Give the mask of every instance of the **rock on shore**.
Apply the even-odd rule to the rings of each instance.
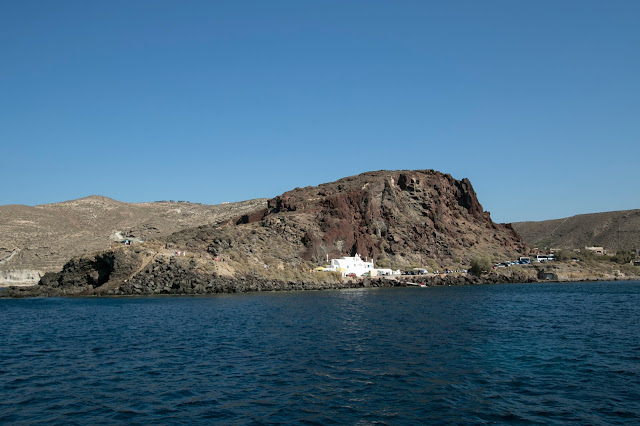
[[[403,287],[414,284],[414,279],[429,286],[465,285],[518,282],[536,282],[535,274],[515,273],[508,275],[495,273],[480,277],[465,274],[457,275],[440,275],[424,277],[371,278],[359,279],[350,278],[317,280],[313,279],[296,281],[290,280],[271,279],[253,274],[237,277],[202,273],[196,261],[184,261],[178,258],[159,258],[147,263],[141,270],[140,265],[145,262],[145,253],[139,253],[135,256],[120,251],[93,257],[76,259],[68,264],[63,272],[47,274],[38,285],[29,287],[12,287],[0,292],[1,297],[99,296],[172,295],[192,295],[273,291],[319,290],[352,288]],[[122,279],[124,269],[137,272],[129,279]],[[113,277],[114,266],[118,264],[120,277]]]

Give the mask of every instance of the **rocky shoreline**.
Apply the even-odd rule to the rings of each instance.
[[[52,287],[44,285],[24,286],[14,286],[0,289],[0,298],[82,297],[170,296],[186,296],[267,292],[312,291],[366,288],[402,288],[423,284],[427,287],[446,286],[540,283],[547,282],[568,283],[606,281],[628,281],[638,280],[638,277],[593,278],[547,280],[521,275],[511,276],[495,274],[491,274],[480,277],[469,275],[432,276],[411,279],[403,277],[398,279],[378,278],[353,279],[340,282],[286,281],[264,279],[258,276],[237,278],[213,277],[206,279],[199,277],[186,277],[170,283],[162,281],[152,281],[146,282],[135,280],[125,283],[117,289],[104,292],[96,292],[92,286],[65,287]]]
[[[341,278],[338,274],[306,272],[287,270],[239,273],[229,273],[225,268],[229,262],[217,265],[203,259],[161,255],[152,250],[136,249],[119,249],[71,259],[60,272],[44,274],[38,285],[8,287],[0,291],[0,298],[56,297],[73,296],[138,296],[167,295],[171,296],[242,293],[272,291],[289,291],[389,287],[405,287],[413,285],[446,286],[510,283],[604,281],[635,279],[640,278],[634,270],[626,275],[620,271],[596,269],[574,264],[534,265],[499,269],[480,276],[459,273],[435,275],[362,278]]]
[[[60,285],[56,286],[42,284],[28,287],[9,287],[0,292],[0,298],[96,296],[103,297],[168,295],[173,296],[240,293],[286,291],[328,290],[335,289],[405,287],[422,283],[428,286],[476,285],[483,284],[514,283],[526,283],[539,282],[534,278],[523,275],[510,276],[493,274],[481,277],[470,275],[456,275],[421,277],[417,278],[402,277],[397,279],[381,278],[350,279],[341,281],[287,281],[266,279],[258,276],[250,276],[235,278],[218,276],[204,277],[181,268],[175,268],[169,273],[162,271],[163,275],[135,277],[115,288],[99,291],[91,285],[69,286]]]

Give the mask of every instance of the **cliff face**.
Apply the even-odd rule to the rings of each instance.
[[[491,221],[489,213],[484,212],[468,179],[456,180],[449,175],[431,170],[419,171],[371,172],[315,187],[297,188],[268,201],[267,209],[238,219],[237,224],[257,223],[276,234],[294,234],[303,246],[301,257],[314,262],[356,253],[377,259],[386,258],[397,262],[416,263],[420,260],[432,259],[438,263],[457,261],[463,263],[479,253],[488,253],[497,256],[512,256],[523,249],[522,241],[509,225],[497,225]]]

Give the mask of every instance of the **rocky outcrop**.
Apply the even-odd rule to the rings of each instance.
[[[40,281],[40,285],[48,288],[70,290],[79,289],[78,294],[100,294],[119,286],[132,276],[136,274],[153,255],[151,252],[138,249],[130,249],[120,248],[115,250],[111,250],[89,256],[74,258],[67,263],[61,272],[45,274]]]
[[[458,181],[449,175],[431,170],[420,171],[371,172],[315,187],[297,188],[269,201],[266,214],[255,218],[265,227],[282,233],[283,224],[294,230],[305,248],[303,258],[314,261],[355,254],[377,258],[384,257],[409,263],[428,257],[442,263],[457,258],[466,263],[475,254],[488,252],[496,255],[513,256],[522,251],[524,246],[519,237],[509,225],[494,224],[488,213],[484,211],[468,178]]]
[[[364,258],[373,257],[378,264],[385,262],[395,266],[422,265],[429,262],[444,266],[469,264],[471,257],[488,254],[498,258],[515,258],[525,247],[510,226],[493,223],[488,212],[484,211],[468,179],[458,181],[449,175],[431,170],[412,171],[384,171],[365,173],[315,187],[297,188],[268,201],[266,206],[221,222],[184,230],[148,243],[72,259],[61,272],[46,274],[40,282],[42,291],[82,294],[192,294],[257,291],[337,288],[370,285],[384,281],[345,281],[329,276],[311,275],[310,270],[331,258],[360,254]],[[168,257],[175,248],[179,252],[189,251],[190,258]],[[474,283],[473,278],[463,278],[462,283]],[[434,278],[434,284],[451,278]]]

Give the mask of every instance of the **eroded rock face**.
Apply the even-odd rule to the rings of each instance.
[[[507,259],[516,258],[525,248],[519,237],[509,225],[493,223],[488,212],[484,211],[469,180],[465,179],[458,181],[449,175],[431,170],[413,171],[384,171],[367,173],[314,187],[297,188],[268,201],[266,210],[260,210],[231,220],[224,226],[207,226],[174,234],[166,240],[173,244],[195,250],[204,250],[215,256],[231,253],[262,263],[266,257],[275,257],[284,264],[293,264],[301,259],[320,265],[325,263],[326,259],[359,254],[364,258],[385,259],[396,265],[423,264],[430,260],[439,265],[456,263],[469,264],[471,258],[481,255]]]
[[[314,261],[358,253],[364,256],[415,259],[420,256],[443,260],[457,257],[467,258],[476,253],[489,251],[498,254],[513,255],[525,248],[520,239],[510,226],[494,224],[479,202],[469,179],[456,180],[449,175],[431,170],[419,171],[371,172],[315,187],[297,188],[269,201],[266,214],[255,219],[261,221],[263,226],[277,230],[280,224],[293,221],[305,249],[304,258]]]
[[[111,283],[118,285],[136,272],[142,265],[145,260],[145,253],[131,249],[118,249],[100,253],[90,256],[74,258],[66,264],[61,272],[45,274],[40,281],[40,285],[52,288],[70,289],[75,288],[84,288],[83,292],[93,293],[93,289],[98,289]]]

